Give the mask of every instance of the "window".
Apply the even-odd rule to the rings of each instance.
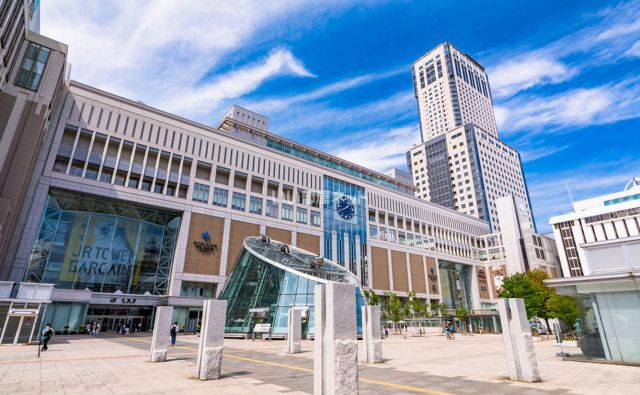
[[[321,226],[321,216],[320,212],[315,211],[311,211],[310,213],[311,225],[314,226]]]
[[[307,192],[303,190],[299,189],[297,191],[297,203],[300,204],[306,204],[306,200]]]
[[[194,185],[192,200],[195,201],[204,203],[208,203],[209,187],[210,186],[202,184],[196,183]]]
[[[307,209],[303,208],[297,208],[296,211],[296,222],[306,224],[307,222]]]
[[[285,220],[292,221],[293,221],[293,206],[288,204],[283,203],[282,206],[282,214],[281,218]]]
[[[232,209],[240,211],[245,211],[246,207],[246,194],[241,193],[237,192],[233,192],[232,199]]]
[[[214,190],[213,199],[212,204],[218,206],[223,207],[227,207],[228,197],[228,191],[224,189],[215,187]]]
[[[20,70],[15,81],[15,85],[35,91],[38,89],[39,83],[43,72],[50,52],[50,49],[34,43],[29,43],[29,45],[24,56]]]
[[[252,196],[250,198],[250,207],[249,212],[253,214],[262,215],[263,199],[258,197]]]
[[[378,229],[376,225],[369,225],[369,237],[376,239],[378,238],[378,233],[377,231]]]
[[[267,199],[266,204],[266,216],[274,218],[278,218],[278,203]]]

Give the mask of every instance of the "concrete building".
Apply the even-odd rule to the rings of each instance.
[[[489,234],[484,237],[484,249],[480,257],[482,261],[486,260],[492,263],[491,269],[499,284],[504,277],[531,270],[539,269],[545,272],[552,278],[561,277],[559,258],[555,240],[551,237],[535,233],[528,220],[529,214],[523,201],[517,197],[507,196],[497,199],[498,215],[504,228],[501,232]]]
[[[570,295],[577,299],[581,316],[578,329],[580,334],[579,345],[584,356],[593,359],[603,359],[626,363],[640,364],[640,328],[637,324],[640,320],[640,177],[629,182],[623,191],[580,201],[573,203],[574,212],[550,218],[550,223],[553,227],[562,266],[564,278],[547,280],[548,285],[556,288],[559,293]]]
[[[9,299],[0,300],[0,323],[16,321],[12,308],[18,287],[11,285],[17,282],[53,286],[50,299],[37,302],[50,305],[44,318],[59,329],[68,326],[71,332],[89,321],[100,322],[105,332],[125,323],[149,330],[157,306],[174,306],[174,319],[186,326],[200,318],[203,299],[219,296],[232,273],[247,238],[261,234],[289,246],[322,256],[350,272],[361,286],[382,293],[390,290],[405,298],[411,290],[426,301],[441,301],[451,310],[463,305],[475,310],[474,325],[487,331],[500,329],[495,314],[497,277],[488,258],[486,238],[491,232],[489,224],[474,213],[459,212],[415,197],[415,187],[393,178],[271,133],[267,117],[237,106],[230,107],[216,128],[210,127],[86,85],[63,79],[65,46],[26,32],[18,66],[8,73],[10,84],[22,80],[17,69],[30,71],[26,82],[34,82],[33,70],[44,72],[35,86],[44,123],[35,136],[43,143],[31,144],[28,151],[5,157],[29,161],[31,169],[23,168],[22,179],[3,171],[1,185],[22,185],[21,198],[11,196],[11,233],[10,246],[2,256],[2,289],[14,288]],[[507,161],[510,155],[495,144],[489,145],[493,135],[473,126],[463,126],[465,145],[468,138],[484,141],[475,148],[476,170],[499,162],[482,161],[484,149]],[[33,58],[33,44],[50,48],[44,67],[25,68]],[[10,119],[25,118],[21,107],[13,106],[2,112]],[[0,341],[12,342],[29,336],[15,336]],[[452,167],[458,166],[456,152],[452,152]],[[33,322],[42,313],[39,309],[29,321]],[[3,132],[4,137],[26,133]],[[19,323],[15,333],[23,333]]]
[[[51,112],[56,100],[61,98],[60,91],[65,74],[67,46],[43,36],[29,28],[38,26],[40,22],[32,20],[39,15],[38,1],[16,0],[6,0],[0,4],[0,103],[0,257],[12,256],[19,238],[15,231],[20,222],[25,222],[25,216],[20,217],[24,202],[28,200],[28,187],[33,174],[38,154],[49,125]],[[10,265],[0,262],[0,279],[5,278],[9,275]]]
[[[408,185],[413,185],[412,175],[408,172],[397,168],[393,168],[388,170],[384,173],[384,174],[398,181]]]
[[[413,66],[414,88],[419,109],[422,138],[422,143],[415,146],[407,152],[407,165],[416,189],[416,196],[488,221],[493,232],[498,232],[501,228],[497,214],[496,199],[505,196],[512,195],[524,201],[532,228],[535,228],[520,156],[518,151],[499,140],[488,77],[483,67],[446,41],[416,61]]]
[[[406,297],[410,290],[428,301],[442,301],[452,309],[464,304],[475,310],[478,318],[495,316],[495,287],[488,273],[489,263],[480,259],[484,236],[490,232],[487,222],[414,197],[412,187],[389,177],[271,133],[266,118],[234,105],[215,129],[73,81],[66,84],[56,105],[31,187],[35,193],[23,211],[30,213],[24,226],[16,229],[18,243],[14,256],[6,256],[4,263],[11,267],[9,280],[55,284],[47,317],[58,328],[68,325],[73,330],[90,320],[101,322],[107,332],[125,321],[149,329],[156,305],[174,305],[175,319],[185,325],[201,313],[202,299],[219,295],[233,269],[245,238],[262,233],[275,240],[325,257],[353,273],[363,287],[382,293],[389,290]]]
[[[468,124],[453,129],[412,148],[407,155],[407,164],[414,178],[413,183],[417,189],[416,196],[432,202],[479,218],[488,222],[493,232],[499,232],[501,228],[497,205],[497,201],[500,197],[513,195],[519,199],[525,208],[527,219],[533,229],[535,227],[519,153],[501,140],[472,124]]]
[[[488,77],[483,67],[468,55],[463,53],[448,42],[444,42],[433,49],[416,61],[412,67],[415,97],[418,103],[422,136],[422,140],[425,141],[461,126],[471,123],[476,125],[492,136],[497,137],[498,133],[494,112]]]

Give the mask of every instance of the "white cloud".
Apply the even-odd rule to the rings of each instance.
[[[548,84],[555,84],[572,78],[574,71],[565,65],[558,61],[551,59],[539,57],[537,54],[529,54],[525,56],[507,61],[498,65],[490,71],[492,91],[496,97],[501,97],[510,96],[520,91],[536,86]]]
[[[488,73],[490,77],[492,90],[496,98],[506,98],[531,88],[568,81],[588,67],[597,67],[610,63],[614,63],[625,57],[636,54],[633,48],[629,50],[640,37],[640,1],[630,1],[614,7],[606,8],[595,14],[588,16],[592,22],[587,28],[571,33],[542,47],[518,52],[505,53],[504,50],[491,55],[495,61],[489,68]]]
[[[563,145],[559,146],[546,146],[526,149],[520,150],[521,157],[523,162],[530,162],[549,156],[553,155],[566,149],[570,147],[569,145]]]
[[[217,1],[211,4],[198,1],[131,1],[127,0],[82,2],[74,0],[59,0],[42,2],[42,33],[70,45],[69,60],[72,64],[72,78],[127,97],[153,105],[176,103],[186,92],[193,96],[184,101],[195,103],[199,97],[209,105],[226,96],[236,97],[252,90],[263,81],[276,75],[310,76],[299,60],[285,49],[275,50],[263,61],[240,67],[237,74],[227,73],[228,83],[216,78],[222,61],[239,49],[257,45],[290,29],[307,29],[316,16],[339,12],[352,5],[341,1],[323,1],[301,2],[294,0],[280,0],[257,2],[249,0]],[[180,115],[202,116],[203,103],[198,114],[184,112]],[[230,87],[231,82],[237,82],[239,87]],[[248,74],[251,70],[259,75]],[[247,81],[242,81],[242,76],[247,77]]]
[[[363,132],[360,134],[368,135],[372,138],[364,139],[360,138],[357,142],[341,142],[340,145],[345,145],[346,147],[330,150],[334,155],[349,161],[374,170],[381,172],[393,167],[404,168],[406,164],[406,158],[405,154],[407,150],[420,141],[419,125],[410,125],[408,126],[394,128],[387,130],[372,130]]]
[[[635,77],[616,84],[609,84],[591,88],[570,90],[560,94],[549,96],[526,95],[517,97],[497,107],[499,128],[507,132],[520,131],[555,131],[562,128],[612,123],[622,120],[640,117],[640,78]]]
[[[625,53],[627,56],[631,56],[640,57],[640,40],[639,40]]]
[[[265,81],[276,76],[286,74],[302,77],[315,77],[315,75],[308,71],[300,61],[294,57],[289,50],[283,49],[274,50],[266,59],[259,62],[218,76],[211,82],[192,87],[185,87],[181,95],[170,98],[160,105],[170,111],[181,113],[201,114],[209,111],[225,99],[234,99],[253,91]]]
[[[549,232],[551,229],[548,223],[551,217],[572,211],[571,202],[567,188],[569,189],[574,200],[581,200],[622,190],[628,180],[637,175],[640,162],[637,158],[623,158],[613,161],[595,161],[583,164],[578,168],[567,169],[556,173],[528,174],[527,180],[529,188],[529,193],[534,209],[538,231],[544,233]]]
[[[409,66],[397,68],[383,72],[371,73],[343,79],[320,87],[307,92],[302,93],[289,96],[276,97],[269,97],[263,100],[247,103],[246,106],[257,112],[271,114],[288,109],[293,106],[311,102],[329,97],[336,94],[363,86],[370,83],[395,76],[402,73],[406,73]]]

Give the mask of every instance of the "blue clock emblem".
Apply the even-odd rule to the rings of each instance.
[[[348,220],[354,217],[355,212],[355,208],[353,203],[350,198],[346,196],[341,196],[337,201],[336,205],[336,209],[339,215],[343,218]]]

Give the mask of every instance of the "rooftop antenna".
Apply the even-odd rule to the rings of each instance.
[[[572,207],[574,205],[574,201],[573,196],[568,183],[565,183],[565,186],[567,190]]]

